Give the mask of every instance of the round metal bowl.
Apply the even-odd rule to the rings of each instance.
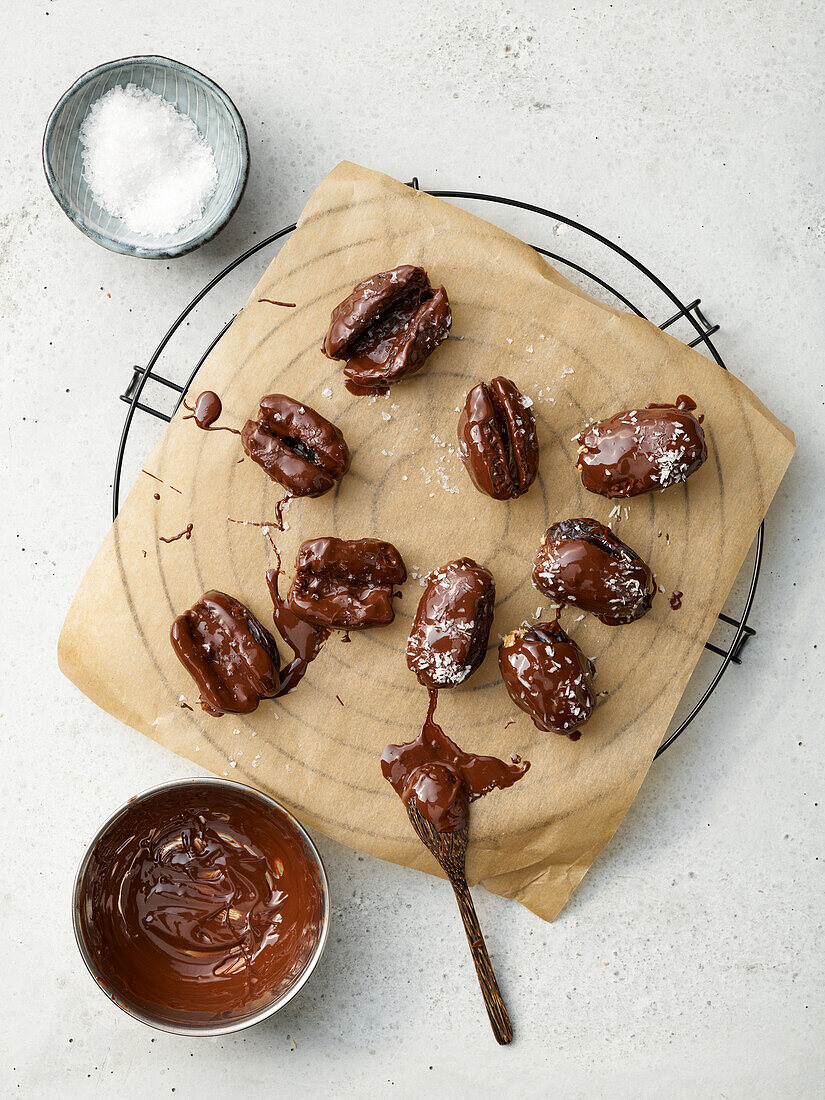
[[[249,156],[246,129],[237,108],[227,94],[207,76],[175,60],[154,55],[129,57],[103,64],[83,74],[60,98],[46,124],[42,152],[44,169],[49,187],[66,215],[92,240],[112,251],[144,258],[170,258],[189,252],[210,240],[226,225],[241,200],[248,176]],[[92,104],[113,87],[134,84],[159,95],[193,120],[214,154],[218,177],[217,186],[200,217],[177,232],[160,236],[148,236],[131,232],[119,218],[109,214],[95,202],[83,172],[80,128]]]
[[[214,777],[174,780],[154,787],[131,799],[108,818],[95,835],[81,862],[74,882],[72,916],[75,936],[80,953],[89,972],[109,999],[134,1018],[155,1028],[175,1034],[217,1036],[244,1029],[273,1015],[293,998],[309,979],[323,952],[327,940],[329,920],[329,888],[323,862],[312,840],[297,820],[275,800],[246,785]],[[227,789],[244,798],[261,814],[276,815],[293,832],[301,843],[318,884],[322,908],[317,924],[316,941],[302,969],[294,975],[286,988],[279,989],[270,1002],[246,1012],[242,1008],[225,1018],[184,1021],[165,1015],[162,1005],[152,1012],[145,1004],[132,1003],[124,994],[116,995],[87,936],[90,908],[87,904],[90,865],[98,845],[115,831],[135,808],[167,792],[187,787],[203,789],[207,806],[210,792],[216,788]]]

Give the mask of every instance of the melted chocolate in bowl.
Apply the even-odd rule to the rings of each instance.
[[[244,1027],[276,1011],[306,982],[324,947],[328,921],[327,883],[320,857],[300,825],[278,804],[248,787],[216,779],[177,780],[136,797],[103,826],[83,860],[75,886],[74,922],[78,945],[91,974],[115,1003],[135,1017],[162,1029],[187,1033],[216,1034]]]

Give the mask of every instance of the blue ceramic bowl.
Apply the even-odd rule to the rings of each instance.
[[[247,181],[249,160],[246,130],[237,108],[223,90],[203,74],[179,62],[159,56],[136,56],[104,64],[84,73],[60,99],[49,117],[43,140],[43,164],[49,186],[66,214],[87,236],[112,251],[147,258],[165,258],[183,255],[214,237],[227,223],[240,202]],[[91,105],[114,86],[133,83],[161,96],[193,120],[214,153],[218,176],[218,184],[201,217],[175,233],[150,237],[129,231],[120,219],[109,214],[93,200],[82,171],[82,149],[79,139],[80,127]]]

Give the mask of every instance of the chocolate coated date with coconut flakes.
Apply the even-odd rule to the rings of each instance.
[[[641,618],[650,608],[657,588],[650,567],[608,528],[594,519],[580,518],[566,520],[549,526],[543,538],[533,569],[533,583],[538,590],[560,605],[572,605],[594,614],[606,625],[622,625]]]
[[[286,599],[286,606],[299,618],[317,627],[350,630],[390,624],[394,619],[393,586],[403,584],[407,575],[405,565],[397,549],[390,543],[374,539],[347,541],[332,536],[305,541],[299,548],[295,575]]]
[[[538,470],[538,445],[535,420],[530,407],[532,402],[522,394],[511,380],[497,376],[490,384],[480,383],[468,392],[458,423],[459,454],[477,490],[497,500],[513,499],[523,495],[534,481]]]
[[[675,404],[651,404],[642,409],[629,410],[595,422],[579,434],[580,449],[577,464],[584,487],[591,492],[611,498],[632,496],[666,488],[685,480],[706,461],[707,451],[704,433],[699,419],[692,414],[697,405],[691,398],[680,394]]]
[[[247,420],[241,434],[241,441],[247,455],[265,470],[270,478],[284,486],[292,497],[317,497],[330,490],[349,468],[350,453],[341,431],[323,416],[308,406],[282,394],[272,394],[261,398],[258,420]]]
[[[570,734],[589,719],[596,704],[592,684],[596,668],[556,621],[536,624],[528,628],[515,630],[504,638],[499,649],[499,666],[504,683],[513,702],[529,715],[540,730]]]
[[[248,713],[255,710],[261,698],[276,696],[280,686],[279,670],[280,660],[275,639],[245,606],[236,599],[219,591],[211,590],[203,595],[192,607],[174,620],[169,636],[176,655],[195,681],[200,693],[200,704],[207,713],[218,716],[224,713]]]
[[[495,583],[492,574],[469,558],[461,558],[436,569],[430,574],[419,604],[408,641],[406,655],[408,667],[416,674],[420,683],[429,688],[447,688],[460,685],[484,660],[493,616],[495,597]]]
[[[330,358],[345,361],[344,374],[349,381],[360,387],[386,386],[420,369],[431,353],[447,338],[451,325],[451,312],[444,286],[432,289],[425,269],[410,265],[403,265],[391,270],[377,274],[357,285],[349,296],[333,310],[329,327],[321,349]]]

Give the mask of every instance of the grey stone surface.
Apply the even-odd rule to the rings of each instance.
[[[417,1096],[428,1087],[439,1094],[583,1097],[813,1097],[823,1087],[823,972],[822,519],[823,429],[823,12],[813,0],[747,3],[493,3],[262,2],[103,4],[96,0],[2,0],[3,113],[0,122],[0,354],[4,657],[2,701],[4,864],[0,877],[4,1004],[0,1091],[8,1097]],[[560,919],[550,927],[512,903],[478,892],[478,909],[514,1020],[516,1043],[502,1051],[491,1040],[451,895],[440,881],[366,859],[319,837],[334,895],[332,940],[316,978],[281,1016],[235,1038],[195,1041],[153,1033],[112,1007],[88,979],[72,940],[68,898],[76,863],[100,819],[137,789],[195,769],[101,713],[58,674],[55,641],[68,601],[108,526],[113,459],[125,408],[117,400],[132,363],[144,360],[182,304],[222,265],[266,231],[291,221],[323,174],[344,157],[432,187],[477,188],[532,199],[601,229],[646,261],[685,298],[702,295],[728,363],[797,434],[799,452],[768,516],[765,561],[752,621],[759,633],[689,732],[655,765],[627,818]],[[154,51],[205,70],[230,92],[248,123],[253,164],[247,196],[227,232],[199,252],[169,263],[137,261],[106,253],[73,229],[47,191],[40,163],[41,132],[53,102],[81,71],[113,57]],[[422,955],[416,929],[433,934]]]

